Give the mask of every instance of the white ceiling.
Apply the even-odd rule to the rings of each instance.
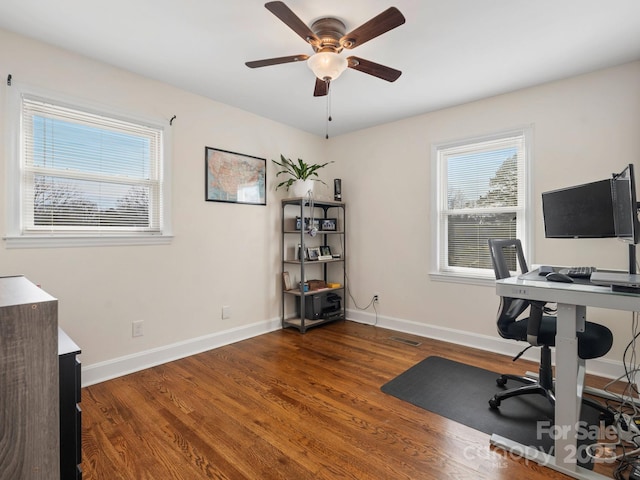
[[[308,25],[322,16],[339,17],[350,31],[393,5],[405,15],[407,23],[343,55],[354,55],[401,70],[404,74],[393,84],[348,68],[332,85],[329,135],[333,136],[534,85],[640,59],[640,0],[359,0],[339,1],[285,0],[286,5]],[[264,0],[1,0],[0,5],[0,28],[26,35],[318,135],[325,136],[327,97],[313,97],[314,76],[307,66],[298,62],[249,70],[244,61],[299,54],[312,54],[311,47],[264,7]]]

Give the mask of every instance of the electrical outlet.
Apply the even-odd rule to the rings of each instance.
[[[136,337],[143,336],[143,320],[139,320],[137,321],[133,321],[132,324],[132,337]]]
[[[229,306],[223,306],[222,309],[222,313],[221,318],[224,319],[230,319],[231,317],[231,307]]]
[[[380,297],[379,293],[374,293],[373,298],[373,303],[379,303],[380,299]]]

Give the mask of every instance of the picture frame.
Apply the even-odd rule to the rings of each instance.
[[[318,260],[324,261],[333,259],[330,246],[324,245],[319,247],[320,249],[320,254],[318,258]]]
[[[284,271],[282,275],[283,279],[283,289],[287,291],[292,289],[292,286],[289,272],[288,271]]]
[[[311,261],[317,261],[320,255],[320,247],[310,247],[307,249],[308,253],[308,259]]]
[[[299,231],[301,229],[302,225],[301,217],[296,216],[296,219],[295,230]],[[304,220],[304,229],[305,231],[309,229],[310,228],[311,220],[309,217],[305,217]],[[320,230],[320,219],[314,217],[313,222],[313,226],[319,230]]]
[[[266,159],[248,155],[205,146],[205,201],[259,205],[266,205]]]
[[[326,218],[321,220],[320,227],[321,231],[336,231],[337,229],[337,219],[333,218]]]

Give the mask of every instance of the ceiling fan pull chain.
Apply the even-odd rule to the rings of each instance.
[[[328,121],[331,122],[332,121],[331,110],[332,112],[331,94],[330,85],[330,81],[327,81],[327,87],[328,93],[327,98],[328,96],[328,113],[327,111]]]
[[[330,81],[331,80],[327,79],[325,80],[327,87],[327,102],[326,123],[326,134],[325,138],[328,139],[329,137],[328,132],[329,128],[329,124],[332,120],[331,111],[331,96]]]

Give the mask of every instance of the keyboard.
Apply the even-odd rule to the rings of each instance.
[[[596,268],[591,266],[578,266],[576,267],[571,267],[567,269],[566,274],[573,278],[589,278],[596,270]]]

